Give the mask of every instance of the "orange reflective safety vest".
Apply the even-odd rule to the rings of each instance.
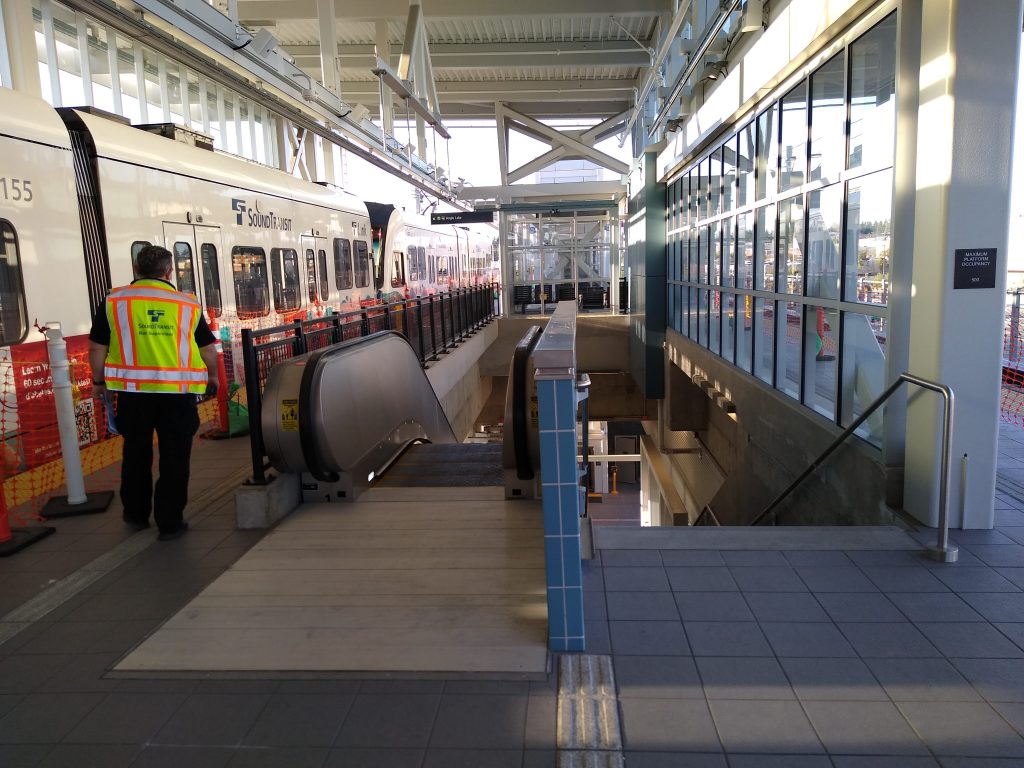
[[[104,369],[108,389],[134,392],[203,394],[209,374],[193,337],[202,313],[201,305],[194,295],[179,292],[161,279],[140,279],[130,285],[112,290],[106,300],[106,315],[112,332]]]

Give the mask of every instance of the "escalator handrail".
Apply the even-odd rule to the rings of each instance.
[[[513,389],[512,406],[512,424],[517,476],[521,480],[534,479],[533,464],[531,460],[527,430],[528,398],[526,382],[529,362],[534,348],[541,337],[542,327],[535,325],[530,327],[515,349],[513,359],[512,385]]]
[[[313,384],[319,377],[319,372],[328,359],[360,345],[374,343],[389,335],[396,336],[408,344],[408,340],[400,333],[390,330],[385,330],[366,336],[356,338],[326,347],[309,354],[306,360],[300,386],[298,410],[299,436],[304,462],[309,473],[320,482],[338,482],[339,474],[324,467],[316,449],[316,437],[314,425],[314,408],[312,394]]]

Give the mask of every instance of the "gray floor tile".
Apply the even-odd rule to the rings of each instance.
[[[662,656],[655,658],[644,656],[615,655],[613,659],[615,678],[620,698],[703,699],[704,695],[694,660],[691,656]]]
[[[868,659],[866,663],[893,701],[979,701],[981,696],[947,659]]]
[[[730,571],[739,588],[744,592],[807,592],[807,587],[799,577],[794,569],[788,566],[776,567],[764,566],[762,567],[730,567]]]
[[[43,693],[28,695],[13,709],[0,719],[0,744],[53,744],[58,742],[104,699],[105,694],[95,693],[64,693],[56,694]]]
[[[361,681],[357,680],[337,679],[313,679],[307,680],[297,679],[295,680],[283,680],[275,693],[280,694],[354,694],[360,691]]]
[[[715,657],[707,656],[695,659],[705,693],[709,699],[776,700],[794,699],[794,693],[786,676],[776,659],[769,658]]]
[[[985,564],[995,567],[1024,567],[1024,548],[1017,544],[997,545],[976,545],[972,544],[964,547]]]
[[[924,658],[941,656],[939,652],[915,626],[909,623],[843,623],[838,625],[843,634],[862,658]]]
[[[851,551],[846,553],[851,561],[860,567],[901,567],[918,566],[926,563],[926,555],[920,550],[865,550],[861,551]]]
[[[918,626],[919,630],[947,657],[980,658],[1022,658],[1024,654],[1019,647],[990,624],[975,622],[959,622],[957,623],[923,623]]]
[[[430,731],[435,718],[440,699],[440,695],[428,694],[361,694],[355,698],[336,741],[337,747],[374,747],[425,748],[429,741]]]
[[[41,762],[52,749],[51,745],[35,745],[19,744],[17,745],[0,745],[0,764],[6,768],[37,768]]]
[[[939,763],[930,757],[918,756],[878,756],[874,755],[858,756],[832,755],[832,761],[835,768],[939,768]]]
[[[264,694],[196,694],[190,695],[153,739],[153,743],[165,745],[215,746],[240,744],[269,700],[269,696]]]
[[[643,751],[718,752],[721,748],[706,701],[642,699],[620,699],[621,724],[625,750]]]
[[[936,569],[932,571],[933,575],[951,589],[958,593],[973,592],[1019,592],[1021,588],[990,567],[957,567],[948,569]]]
[[[1020,760],[1013,758],[990,758],[956,757],[944,756],[938,759],[942,768],[1019,768]]]
[[[228,764],[228,768],[280,768],[284,766],[288,768],[321,768],[326,760],[328,752],[327,748],[297,747],[275,747],[269,748],[263,747],[253,748],[239,747]]]
[[[528,696],[523,744],[524,748],[530,750],[553,750],[556,745],[556,729],[557,699],[556,695],[533,694]]]
[[[471,679],[463,680],[444,680],[443,694],[477,694],[500,695],[527,695],[530,691],[530,681]]]
[[[269,701],[244,739],[244,744],[251,746],[329,747],[333,744],[354,698],[353,694],[275,694]]]
[[[201,694],[272,694],[279,692],[282,681],[275,679],[205,679],[200,681],[194,693]]]
[[[956,659],[949,659],[953,665],[978,691],[987,700],[993,702],[1024,702],[1024,665],[1017,659]]]
[[[430,749],[522,749],[527,707],[527,696],[443,695],[429,741]]]
[[[1024,622],[1024,593],[969,593],[961,596],[964,600],[987,620],[991,622]]]
[[[795,571],[811,592],[872,592],[877,591],[877,587],[864,574],[860,569],[852,565],[835,567],[805,566],[797,566]]]
[[[972,608],[958,595],[951,593],[887,593],[888,599],[894,603],[907,618],[916,623],[923,622],[965,622],[984,621],[983,617]]]
[[[1005,568],[1002,567],[993,569],[998,574],[1012,583],[1016,587],[1024,589],[1024,568],[1009,567]],[[1024,528],[1020,528],[1021,534],[1022,539],[1024,539]],[[1021,519],[1024,520],[1024,515]]]
[[[683,620],[700,621],[750,621],[754,618],[742,594],[738,592],[676,592],[674,595],[679,615]]]
[[[893,622],[906,621],[906,617],[883,594],[876,592],[822,592],[816,594],[817,599],[834,622]]]
[[[679,620],[679,613],[671,592],[640,592],[632,591],[616,592],[612,591],[606,593],[607,615],[610,620]]]
[[[608,616],[607,609],[606,593],[602,590],[584,589],[584,616],[589,620],[607,620]]]
[[[924,567],[911,568],[903,567],[885,567],[867,566],[862,569],[867,577],[881,590],[885,592],[946,592],[950,589],[938,579],[931,570]]]
[[[646,752],[626,750],[624,754],[626,765],[630,768],[729,768],[725,756],[720,753],[714,754],[658,752]],[[551,768],[549,764],[543,768]]]
[[[421,768],[425,750],[421,749],[397,748],[335,748],[330,751],[322,768]]]
[[[47,680],[68,666],[73,657],[67,654],[55,656],[51,655],[20,654],[0,658],[0,693],[32,693]]]
[[[1003,545],[1013,543],[1001,532],[994,529],[954,529],[949,530],[949,536],[951,540],[963,546],[982,545]]]
[[[1024,740],[986,703],[958,702],[901,702],[898,706],[906,718],[933,752],[938,755],[966,755],[978,757],[1024,757]]]
[[[605,550],[601,552],[602,565],[606,567],[659,567],[663,565],[659,550]]]
[[[671,567],[666,566],[665,570],[673,591],[680,592],[738,591],[738,588],[728,568],[724,567],[702,566]]]
[[[190,768],[225,768],[234,756],[236,748],[147,745],[132,764],[130,768],[182,768],[186,766]]]
[[[136,745],[61,744],[54,747],[39,764],[39,768],[128,768],[140,751],[141,747]]]
[[[65,739],[75,743],[143,744],[149,742],[185,700],[186,695],[112,693],[82,719]]]
[[[786,550],[782,554],[790,566],[809,566],[830,567],[851,566],[851,561],[847,554],[839,551],[815,550]]]
[[[831,620],[813,594],[807,593],[745,593],[744,598],[757,620],[761,622],[830,622]]]
[[[761,754],[809,754],[822,753],[824,749],[798,701],[745,701],[716,699],[708,702],[724,748],[727,753],[737,752]]]
[[[1016,622],[1018,623],[996,623],[992,625],[1018,646],[1019,648],[1024,649],[1024,623]]]
[[[761,628],[777,656],[782,657],[854,657],[856,652],[839,630],[833,624],[805,622],[761,622]]]
[[[862,660],[853,658],[783,658],[781,664],[797,696],[804,700],[856,701],[879,701],[888,699],[885,692]]]
[[[606,592],[621,591],[669,591],[669,583],[663,568],[643,567],[604,568],[604,579]]]
[[[611,639],[607,620],[597,621],[585,620],[585,636],[586,652],[593,654],[608,654],[612,653]]]
[[[759,754],[728,754],[729,768],[832,768],[832,763],[827,755],[806,755],[787,754],[781,755]]]
[[[363,680],[359,688],[359,694],[441,694],[445,688],[445,681],[426,679],[422,680],[410,679],[380,679],[376,680]]]
[[[520,768],[522,763],[523,755],[521,750],[471,749],[428,749],[423,764],[423,768]]]
[[[683,625],[694,656],[732,656],[737,657],[772,656],[773,652],[756,622],[741,622],[723,621],[703,622],[685,621]]]
[[[603,568],[598,565],[584,561],[582,570],[583,584],[585,590],[594,590],[604,592],[605,586]]]
[[[1024,703],[997,702],[990,705],[1019,733],[1024,735]]]
[[[522,768],[551,768],[556,764],[557,754],[554,750],[530,750],[528,749],[523,751],[523,759]]]
[[[1,718],[14,708],[25,698],[25,694],[0,694],[0,718]]]
[[[683,655],[691,653],[681,622],[655,621],[610,621],[609,626],[613,654],[642,655]]]
[[[720,553],[727,566],[766,566],[787,568],[791,565],[781,552],[753,550],[725,550]]]
[[[105,677],[110,668],[117,662],[122,654],[84,654],[77,657],[73,663],[65,667],[37,687],[36,691],[42,693],[111,692],[117,689],[119,681]]]
[[[662,560],[665,566],[709,567],[718,566],[724,566],[724,559],[719,551],[703,550],[660,550]]]
[[[829,753],[840,754],[926,755],[928,750],[917,736],[894,705],[889,702],[842,702],[804,701],[804,707],[814,727]]]

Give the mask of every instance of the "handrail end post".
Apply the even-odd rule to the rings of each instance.
[[[958,561],[959,549],[956,545],[947,543],[945,544],[937,543],[928,547],[928,557],[933,560],[945,563],[954,563]]]

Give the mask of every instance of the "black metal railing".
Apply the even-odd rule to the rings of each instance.
[[[242,348],[252,456],[252,484],[266,484],[268,467],[261,428],[262,414],[262,392],[273,366],[288,359],[341,342],[386,330],[397,331],[406,337],[424,366],[448,351],[495,317],[493,285],[481,285],[429,296],[370,306],[344,313],[337,313],[269,328],[242,330]]]

